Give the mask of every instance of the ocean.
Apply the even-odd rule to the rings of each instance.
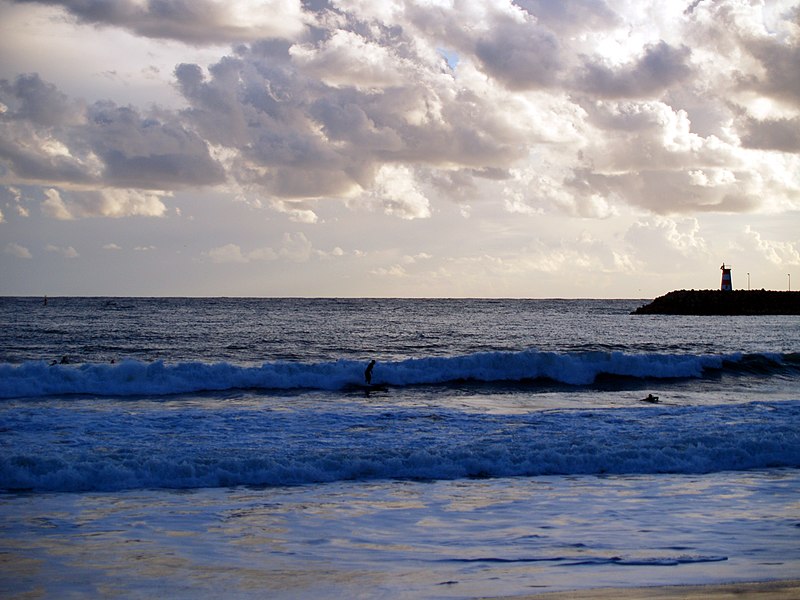
[[[0,596],[14,597],[239,598],[467,598],[615,587],[795,579],[800,571],[800,320],[795,316],[700,317],[630,315],[645,300],[94,298],[4,298],[0,307]],[[365,385],[364,370],[375,359],[371,386]]]

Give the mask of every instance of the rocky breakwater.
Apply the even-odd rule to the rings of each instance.
[[[730,291],[708,290],[679,290],[656,298],[651,302],[634,310],[631,314],[711,315],[800,315],[800,292],[757,290],[740,290]]]

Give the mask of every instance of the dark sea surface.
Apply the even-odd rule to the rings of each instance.
[[[643,585],[789,578],[800,572],[800,325],[797,316],[735,317],[631,316],[644,300],[512,300],[81,298],[0,298],[0,554],[0,594],[14,596],[41,591],[44,596],[198,597],[468,597],[581,588],[599,585]],[[369,387],[363,371],[371,358],[377,360]],[[651,393],[659,402],[642,402]]]

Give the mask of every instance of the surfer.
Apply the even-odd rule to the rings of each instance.
[[[650,393],[646,398],[642,399],[643,402],[654,403],[658,403],[660,399],[656,396],[655,396]]]
[[[375,360],[371,360],[371,361],[366,368],[364,374],[365,380],[367,385],[371,384],[372,373],[374,366],[376,362]]]

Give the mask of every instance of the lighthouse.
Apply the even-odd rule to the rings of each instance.
[[[721,281],[721,285],[720,289],[723,291],[732,291],[731,265],[727,266],[723,263],[721,267],[722,275]]]

